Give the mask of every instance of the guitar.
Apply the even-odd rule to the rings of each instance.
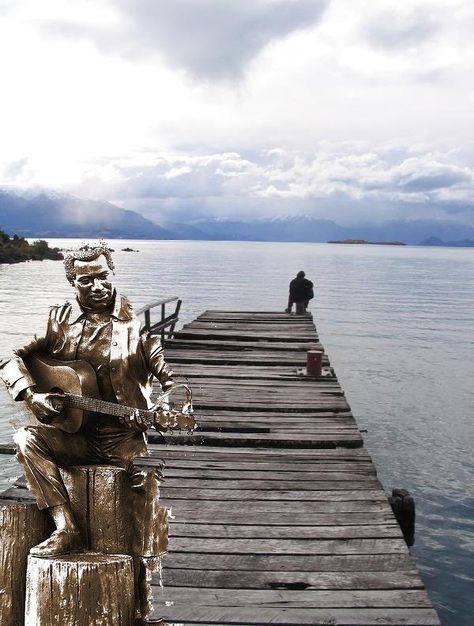
[[[48,423],[68,433],[76,433],[87,418],[88,413],[100,413],[117,417],[130,424],[136,420],[142,422],[148,428],[153,427],[157,430],[178,429],[193,431],[196,426],[193,415],[192,396],[189,386],[183,385],[187,400],[174,407],[167,400],[167,394],[162,394],[155,405],[154,409],[138,409],[106,401],[100,399],[95,371],[90,364],[84,361],[61,361],[49,357],[34,355],[25,359],[25,363],[36,383],[37,391],[43,393],[56,392],[64,394],[65,407],[59,416],[55,417]]]

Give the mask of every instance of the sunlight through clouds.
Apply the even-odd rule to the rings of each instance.
[[[0,184],[10,186],[38,185],[115,202],[157,217],[167,211],[203,214],[208,209],[225,216],[253,210],[265,215],[304,210],[346,219],[340,200],[382,203],[384,217],[417,206],[420,214],[452,215],[472,224],[474,150],[466,141],[474,122],[472,76],[474,68],[474,8],[468,0],[408,0],[403,3],[387,0],[371,3],[361,0],[205,0],[197,3],[192,0],[78,0],[72,3],[65,0],[19,0],[0,3],[0,64],[5,93],[0,104]]]

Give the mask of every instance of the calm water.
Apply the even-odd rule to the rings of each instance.
[[[466,626],[474,623],[474,532],[473,388],[474,249],[466,249],[233,242],[112,242],[117,251],[130,244],[139,253],[115,252],[117,286],[137,307],[162,296],[179,295],[184,300],[182,322],[189,321],[205,309],[284,310],[286,303],[288,281],[302,268],[317,286],[312,308],[320,333],[361,429],[367,429],[366,442],[385,488],[400,487],[410,489],[417,503],[417,532],[414,553],[432,599],[446,626]],[[0,356],[43,329],[48,307],[71,297],[73,292],[63,276],[62,263],[45,261],[0,267]],[[9,441],[12,432],[11,419],[22,421],[20,404],[13,406],[3,387],[0,391],[0,440]],[[2,458],[1,487],[19,471],[12,458]],[[55,245],[67,246],[67,240],[55,241]]]

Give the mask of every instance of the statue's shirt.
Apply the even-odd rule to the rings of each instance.
[[[82,359],[90,363],[98,374],[100,390],[104,399],[109,398],[123,405],[139,408],[150,408],[154,405],[151,398],[153,375],[157,378],[165,392],[172,384],[172,371],[165,362],[160,337],[140,332],[140,321],[134,316],[130,304],[126,298],[117,294],[112,312],[101,314],[94,314],[79,307],[77,302],[51,308],[46,331],[43,336],[36,336],[31,342],[15,351],[15,356],[11,359],[0,362],[0,376],[5,382],[12,397],[17,400],[23,390],[36,384],[22,359],[32,354],[44,354],[63,361]]]
[[[86,313],[82,335],[77,350],[77,359],[86,361],[92,366],[96,373],[97,380],[100,396],[104,400],[112,402],[117,402],[111,380],[110,371],[110,350],[112,338],[112,322],[110,313]]]

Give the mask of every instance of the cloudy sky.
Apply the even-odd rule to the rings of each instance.
[[[0,0],[0,59],[2,94],[0,101],[0,185],[24,188],[37,185],[95,198],[103,198],[155,218],[176,220],[207,215],[239,217],[305,214],[350,223],[397,218],[426,218],[453,219],[474,225],[474,2],[468,0],[112,0]]]

